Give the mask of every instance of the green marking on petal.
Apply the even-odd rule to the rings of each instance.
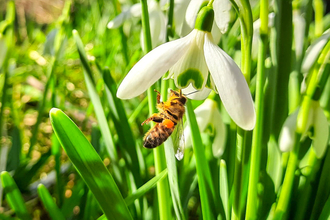
[[[177,82],[177,86],[182,88],[187,87],[191,82],[193,86],[193,87],[198,90],[203,88],[204,80],[204,78],[200,71],[197,69],[190,68],[183,72],[184,73],[179,74],[176,80]]]

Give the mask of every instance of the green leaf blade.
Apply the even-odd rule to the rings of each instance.
[[[104,165],[101,159],[95,150],[83,134],[70,118],[65,115],[61,110],[53,108],[50,112],[51,123],[57,137],[77,171],[82,177],[89,188],[93,193],[104,213],[109,219],[132,219],[130,213],[124,200],[113,178],[108,170]]]

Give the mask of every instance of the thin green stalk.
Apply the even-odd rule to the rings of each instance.
[[[273,88],[271,100],[272,100],[271,107],[271,136],[272,134],[277,141],[281,128],[288,114],[288,90],[289,76],[291,71],[292,45],[292,5],[291,1],[283,0],[275,1],[274,10],[275,8],[275,26],[276,32],[275,39],[270,41],[273,45],[273,56],[272,56],[275,69],[274,75],[274,79],[269,83],[272,83],[274,87]]]
[[[297,203],[297,208],[295,216],[295,220],[302,220],[308,218],[311,213],[311,211],[309,208],[310,202],[313,196],[312,195],[313,188],[312,187],[313,181],[315,181],[316,176],[319,169],[320,168],[321,160],[318,159],[312,146],[309,156],[308,166],[306,167],[307,171],[303,173],[306,178],[306,180],[300,191]]]
[[[159,208],[159,215],[161,220],[166,220],[171,218],[171,200],[169,190],[168,181],[167,177],[157,183],[158,202]],[[147,0],[141,0],[142,10],[142,24],[144,39],[144,45],[147,52],[151,51],[152,49],[150,30],[149,19]],[[155,170],[157,175],[163,171],[166,167],[166,160],[165,156],[164,145],[162,145],[154,149]],[[149,115],[151,115],[157,111],[156,106],[156,96],[154,90],[155,86],[151,86],[148,90]],[[154,126],[154,123],[151,123],[151,126]]]
[[[120,32],[121,38],[122,50],[124,58],[126,65],[129,63],[128,48],[127,43],[127,39],[126,35],[125,35],[123,30],[123,26],[121,26],[117,29],[119,29],[119,34]],[[117,0],[115,0],[113,1],[115,14],[118,15],[120,13],[120,9],[117,8],[118,3]]]
[[[244,212],[242,209],[246,201],[246,190],[243,190],[247,187],[248,175],[242,173],[248,168],[249,164],[243,164],[244,161],[248,161],[249,154],[246,148],[247,144],[246,135],[247,137],[247,132],[238,127],[237,132],[237,140],[236,144],[237,152],[235,163],[235,171],[233,191],[234,195],[232,214],[232,218],[241,218]],[[251,7],[249,1],[245,0],[241,0],[239,5],[239,13],[241,24],[241,50],[242,54],[241,67],[242,72],[248,84],[250,83],[251,67],[252,60],[251,57],[252,40],[253,30],[253,25],[252,12]]]
[[[300,142],[301,134],[297,133],[295,133],[295,144],[293,149],[290,153],[289,159],[283,185],[281,190],[280,197],[278,203],[276,207],[274,218],[275,220],[279,219],[283,219],[283,215],[287,212],[287,208],[290,200],[291,194],[292,189],[295,176],[296,167],[298,162],[298,155],[300,146]]]
[[[174,0],[170,0],[169,4],[168,19],[167,28],[166,37],[166,41],[169,41],[169,37],[173,37],[173,23],[174,7]]]
[[[196,161],[196,166],[198,179],[200,196],[201,202],[203,219],[215,219],[216,217],[214,214],[216,207],[214,206],[220,207],[221,209],[219,214],[224,218],[225,218],[223,207],[221,199],[217,204],[215,198],[215,192],[211,177],[211,173],[205,155],[204,148],[200,134],[194,111],[190,100],[187,100],[186,107],[187,105],[187,120],[192,132],[192,143],[195,157]]]
[[[268,41],[268,0],[262,0],[260,4],[260,21],[261,19],[260,36],[259,53],[258,62],[257,77],[255,105],[256,107],[256,125],[253,134],[252,144],[251,159],[248,194],[247,202],[247,206],[246,219],[257,219],[258,203],[257,189],[259,177],[262,146],[263,129],[264,109],[264,95],[265,73],[265,63],[266,53]]]
[[[323,0],[313,0],[313,4],[315,13],[315,38],[317,38],[322,35],[323,31],[323,17],[324,9]]]

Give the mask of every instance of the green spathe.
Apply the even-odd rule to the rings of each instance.
[[[201,30],[202,31],[211,32],[214,19],[214,12],[213,8],[209,6],[204,6],[200,11],[197,16],[195,25],[195,29]]]
[[[203,87],[204,78],[200,71],[198,69],[190,68],[188,69],[179,75],[178,74],[177,80],[177,84],[178,86],[183,88],[187,87],[191,82],[193,86],[193,87],[197,89],[202,89]]]

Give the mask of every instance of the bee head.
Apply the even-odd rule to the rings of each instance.
[[[184,106],[187,100],[185,96],[183,95],[182,94],[180,89],[180,93],[175,91],[171,89],[170,90],[170,98],[175,99],[182,103]]]

